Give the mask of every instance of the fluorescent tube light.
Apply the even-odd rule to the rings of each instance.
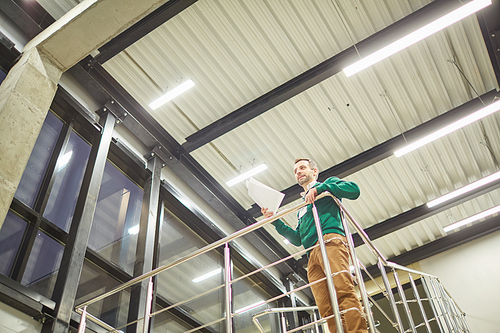
[[[474,0],[434,21],[377,51],[349,66],[342,71],[349,77],[358,72],[392,55],[441,30],[452,24],[457,22],[491,4],[492,0]]]
[[[479,180],[447,194],[431,201],[427,203],[428,208],[431,208],[435,206],[451,199],[468,192],[499,179],[500,179],[500,171],[493,174],[483,178]]]
[[[194,82],[192,80],[188,80],[183,83],[165,94],[156,100],[149,104],[149,107],[153,109],[154,110],[174,98],[181,94],[189,89],[194,86]]]
[[[444,227],[444,231],[447,232],[460,227],[471,223],[491,215],[500,212],[500,205],[497,206],[492,208],[475,215],[460,221]]]
[[[227,186],[232,186],[246,179],[251,177],[256,174],[262,171],[267,169],[267,165],[265,164],[261,164],[255,168],[248,171],[226,182]]]
[[[59,164],[58,171],[59,171],[65,167],[69,162],[71,159],[73,152],[72,150],[71,150],[60,157],[58,164]]]
[[[221,272],[221,268],[219,268],[215,270],[205,274],[199,277],[192,280],[192,282],[197,283],[209,278],[218,274]]]
[[[128,229],[128,234],[130,235],[134,235],[138,234],[140,229],[139,225],[136,225]]]
[[[241,313],[251,309],[258,306],[265,304],[265,301],[263,300],[258,302],[242,308],[235,311],[235,315],[237,313]]]
[[[421,139],[394,152],[396,158],[423,146],[435,140],[453,132],[461,128],[485,117],[499,110],[500,108],[500,100],[499,100],[453,123],[440,129]]]

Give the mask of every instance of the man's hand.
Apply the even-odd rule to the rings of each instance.
[[[311,204],[313,203],[317,196],[317,192],[316,188],[311,188],[307,193],[304,198],[304,199],[306,203]]]
[[[261,208],[261,212],[264,217],[264,218],[268,218],[272,216],[273,214],[273,212],[268,212],[268,208]]]

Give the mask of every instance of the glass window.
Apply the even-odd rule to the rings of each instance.
[[[76,298],[75,305],[80,304],[111,290],[122,284],[103,270],[88,260],[85,260],[79,282]],[[127,323],[128,309],[130,301],[130,291],[127,289],[90,305],[87,309],[89,313],[115,328],[121,327]]]
[[[32,152],[16,192],[15,197],[30,207],[33,208],[34,203],[36,198],[48,164],[55,146],[63,124],[55,115],[50,112],[49,111],[43,125]]]
[[[223,257],[214,250],[205,254],[198,256],[159,274],[157,288],[158,294],[171,303],[176,303],[201,294],[224,284],[223,272]],[[160,251],[160,265],[165,265],[173,262],[207,245],[207,243],[196,234],[174,215],[165,209],[164,218],[161,230]],[[224,295],[224,287],[213,291],[201,297],[188,302],[179,307],[203,325],[223,317]],[[217,331],[221,329],[223,324],[216,324],[211,327]]]
[[[109,162],[107,162],[104,172],[91,231],[88,247],[98,253],[103,257],[122,268],[129,274],[133,274],[141,209],[142,205],[143,191]]]
[[[6,73],[2,70],[0,70],[0,85],[6,77]]]
[[[153,331],[156,332],[182,333],[194,328],[189,325],[173,315],[167,311],[166,311],[159,314],[154,317],[154,324]],[[156,305],[155,311],[158,311],[162,309],[160,306]]]
[[[23,277],[21,283],[33,289],[39,293],[51,299],[52,293],[54,288],[64,249],[64,247],[60,244],[41,231],[38,231]]]
[[[59,158],[56,165],[54,183],[43,216],[64,230],[68,232],[73,217],[74,211],[85,171],[91,148],[84,140],[79,137],[76,133],[72,132],[66,148]]]
[[[19,247],[23,237],[27,224],[24,220],[11,212],[8,213],[0,231],[0,274],[9,276],[13,264]]]
[[[277,303],[276,302],[268,303],[263,303],[271,297],[250,279],[246,278],[232,284],[233,298],[233,307],[236,314],[233,318],[233,322],[236,330],[241,330],[248,329],[253,330],[256,328],[252,321],[252,316],[262,312],[266,309],[276,307]],[[266,331],[270,330],[270,316],[259,317],[259,322]],[[245,275],[234,267],[233,279],[240,277],[240,276]]]

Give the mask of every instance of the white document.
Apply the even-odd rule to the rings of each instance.
[[[246,181],[249,196],[262,208],[268,208],[268,211],[276,214],[285,194],[274,189],[258,181],[253,178]]]

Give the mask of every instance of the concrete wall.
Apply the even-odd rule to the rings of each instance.
[[[500,332],[500,289],[499,285],[500,267],[500,231],[489,235],[421,261],[420,266],[422,271],[439,277],[444,286],[467,316],[467,320],[473,333],[493,333]]]

